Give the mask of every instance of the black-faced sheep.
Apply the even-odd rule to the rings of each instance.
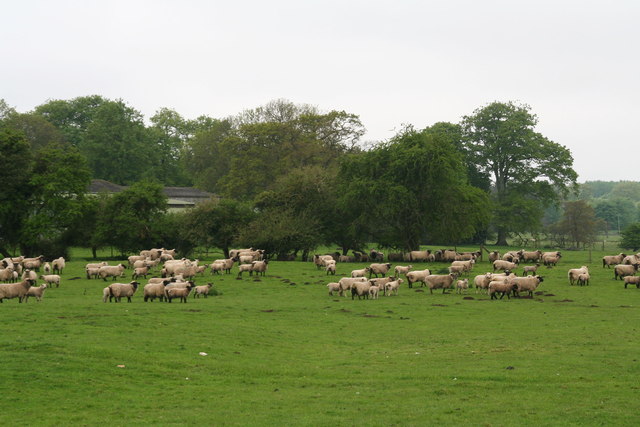
[[[375,275],[377,278],[380,273],[383,277],[386,276],[389,271],[391,267],[390,263],[374,263],[369,265],[369,278],[371,278],[371,275]]]
[[[615,255],[603,256],[602,261],[602,263],[603,269],[606,265],[609,269],[612,265],[622,264],[626,256],[624,253],[619,253],[621,254]]]
[[[115,302],[121,302],[121,297],[126,297],[129,303],[131,303],[131,298],[137,290],[139,284],[136,280],[126,284],[120,283],[114,283],[108,286],[109,292],[109,296],[110,302],[112,297],[115,299]]]
[[[634,276],[637,271],[640,264],[628,265],[623,264],[619,264],[614,267],[614,280],[617,280],[618,278],[622,279],[627,276]]]
[[[193,292],[194,296],[194,298],[198,297],[199,298],[202,294],[206,299],[208,296],[209,292],[212,287],[212,283],[207,283],[206,285],[202,285],[198,286],[195,287]]]
[[[640,276],[626,276],[623,278],[625,290],[629,284],[634,285],[638,288],[640,288]]]
[[[179,298],[181,302],[186,303],[190,292],[191,292],[192,286],[190,285],[185,288],[171,288],[166,291],[166,296],[170,304],[172,299]]]
[[[425,282],[432,295],[434,289],[442,289],[444,294],[446,290],[452,288],[454,280],[456,280],[457,276],[456,274],[451,273],[447,275],[430,275],[425,278]]]
[[[35,281],[30,279],[24,279],[20,282],[16,283],[8,283],[0,284],[0,303],[5,299],[18,298],[20,304],[26,296],[31,286],[35,284]]]
[[[414,283],[422,283],[422,287],[426,285],[425,278],[431,274],[429,268],[424,270],[419,270],[408,272],[406,275],[407,282],[409,288],[413,288],[412,287]]]
[[[574,285],[577,280],[578,280],[578,276],[581,274],[588,273],[588,267],[586,266],[582,266],[581,268],[571,269],[568,272],[568,277],[570,285]]]

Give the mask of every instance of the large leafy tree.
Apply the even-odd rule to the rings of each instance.
[[[620,247],[624,249],[630,249],[634,251],[634,252],[640,250],[640,223],[635,223],[628,226],[621,234]]]
[[[584,200],[564,202],[564,211],[561,220],[553,227],[558,233],[568,237],[569,241],[575,244],[575,248],[579,248],[581,243],[584,245],[591,243],[595,240],[598,231],[603,228],[605,222],[596,217],[594,209]]]
[[[466,148],[480,170],[490,174],[493,186],[494,226],[498,235],[497,244],[506,246],[508,233],[514,231],[527,231],[537,227],[544,212],[544,208],[559,199],[560,195],[566,194],[570,187],[574,186],[577,178],[576,172],[572,169],[573,159],[570,152],[567,148],[548,139],[536,131],[537,118],[528,105],[519,105],[512,102],[495,102],[474,111],[472,115],[464,117],[462,122],[463,132],[466,139]]]
[[[150,139],[157,157],[157,162],[152,169],[154,177],[160,180],[166,185],[183,186],[192,185],[185,168],[184,156],[185,152],[185,145],[191,134],[191,124],[175,111],[167,108],[162,108],[155,113],[150,119],[152,126],[148,128],[150,135]]]

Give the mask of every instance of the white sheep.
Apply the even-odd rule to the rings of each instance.
[[[268,267],[268,263],[267,259],[262,261],[254,261],[251,263],[251,267],[250,274],[251,276],[255,272],[257,276],[261,276],[259,275],[265,276]]]
[[[29,302],[28,301],[29,296],[34,296],[38,302],[41,301],[44,294],[44,290],[48,287],[46,283],[36,287],[34,286],[30,287],[25,298],[25,302]]]
[[[47,274],[51,273],[51,266],[47,261],[43,266],[43,271],[46,275]]]
[[[631,284],[637,286],[635,287],[640,288],[640,276],[626,276],[623,278],[625,290],[627,286]]]
[[[41,274],[40,279],[44,280],[50,287],[53,284],[55,284],[57,289],[60,285],[61,276],[53,274],[51,275],[42,275]]]
[[[19,298],[20,304],[26,296],[30,288],[36,282],[30,279],[24,279],[18,283],[10,283],[0,284],[0,303],[5,299]]]
[[[577,283],[580,287],[581,286],[589,285],[590,279],[590,274],[588,273],[583,273],[579,275],[577,279]]]
[[[626,276],[634,276],[637,271],[640,264],[627,265],[623,264],[619,264],[614,267],[614,278],[616,281],[619,277],[621,280]]]
[[[366,277],[368,272],[368,267],[363,269],[352,270],[351,275],[352,278],[361,277]]]
[[[21,277],[22,280],[29,279],[35,281],[36,281],[38,277],[35,271],[32,270],[27,268],[28,269],[25,269]]]
[[[330,273],[331,275],[335,275],[336,273],[336,266],[335,262],[333,263],[327,264],[325,268],[328,276]]]
[[[385,292],[386,296],[390,296],[393,294],[397,296],[400,285],[404,282],[403,279],[398,279],[394,281],[391,281],[385,284]]]
[[[171,303],[173,298],[179,298],[181,302],[186,303],[189,295],[192,289],[191,285],[184,288],[172,288],[167,290],[165,294],[169,303]]]
[[[446,293],[446,289],[450,289],[453,285],[453,281],[457,279],[457,274],[451,273],[447,275],[430,275],[425,278],[425,282],[432,295],[434,289],[443,289],[443,294]]]
[[[358,298],[359,299],[363,298],[368,299],[369,297],[369,291],[371,284],[368,280],[363,282],[354,282],[351,287],[352,301],[357,294]]]
[[[491,281],[488,287],[488,293],[491,297],[491,299],[497,299],[497,293],[501,293],[500,300],[504,297],[505,293],[509,299],[512,292],[517,291],[518,285],[514,283],[509,279],[505,281]]]
[[[568,277],[570,285],[574,285],[577,280],[579,275],[582,274],[587,273],[588,275],[588,268],[587,266],[583,266],[580,268],[574,269],[570,269],[568,272]]]
[[[424,269],[426,270],[421,270],[411,271],[406,274],[407,281],[409,289],[410,287],[411,289],[414,283],[422,283],[422,287],[426,285],[425,278],[431,274],[429,269]]]
[[[509,276],[509,282],[518,286],[514,292],[518,297],[520,292],[527,291],[529,296],[533,296],[533,293],[537,288],[543,281],[543,277],[535,275],[537,276],[529,276],[523,277]]]
[[[53,260],[51,264],[53,273],[59,274],[63,274],[62,273],[66,265],[66,262],[64,257],[60,257],[58,258]]]
[[[517,267],[517,263],[504,260],[497,260],[493,262],[493,270],[494,272],[498,270],[507,270],[512,271],[516,269]]]
[[[333,296],[333,293],[336,292],[341,292],[340,288],[340,284],[336,282],[332,282],[325,285],[327,286],[329,295]]]
[[[136,280],[131,282],[126,284],[120,283],[114,283],[108,286],[109,292],[109,300],[111,300],[112,296],[115,300],[115,302],[121,302],[121,297],[127,297],[128,302],[131,303],[131,298],[137,290],[139,284]]]
[[[410,272],[413,268],[413,266],[412,265],[404,266],[399,266],[399,265],[394,267],[394,275],[397,277],[401,275],[405,275]]]
[[[383,277],[386,276],[389,271],[391,267],[391,263],[373,263],[368,267],[369,271],[369,279],[373,273],[377,278],[380,273]]]
[[[376,285],[371,285],[369,288],[369,295],[371,299],[378,299],[380,287]]]
[[[106,281],[107,277],[111,277],[115,280],[116,277],[124,277],[124,270],[127,268],[123,264],[119,264],[115,266],[103,266],[99,268],[98,273],[99,277]]]
[[[346,292],[350,290],[353,284],[354,283],[359,282],[363,282],[367,281],[366,277],[358,277],[356,278],[341,278],[338,283],[339,283],[340,287],[339,295],[341,296],[345,296],[346,298]]]
[[[206,299],[208,296],[209,292],[212,287],[212,283],[207,283],[206,285],[196,286],[193,293],[194,294],[194,298],[198,297],[199,298],[202,294]]]
[[[468,288],[468,279],[464,279],[462,280],[457,280],[456,285],[456,292],[459,293],[466,293],[466,292]]]

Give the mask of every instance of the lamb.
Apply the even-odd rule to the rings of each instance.
[[[133,281],[127,284],[119,283],[114,283],[108,286],[109,292],[109,300],[111,300],[112,296],[115,300],[115,302],[121,302],[121,297],[127,297],[128,302],[131,303],[131,298],[136,291],[138,287],[139,283],[137,281]]]
[[[214,261],[211,265],[212,273],[223,270],[226,272],[224,273],[230,274],[235,261],[234,261],[233,257],[228,259],[219,259]],[[220,270],[219,271],[219,266],[218,264],[222,265],[222,269]],[[215,263],[216,267],[214,269],[214,265]]]
[[[336,282],[332,282],[327,284],[329,295],[333,296],[334,291],[335,292],[339,292],[341,295],[341,291],[340,284]]]
[[[46,262],[43,267],[44,274],[45,273],[47,274],[51,273],[51,267],[49,263],[47,262]]]
[[[506,293],[509,300],[511,292],[517,291],[518,285],[514,283],[510,280],[505,281],[493,281],[489,283],[488,289],[488,293],[491,297],[491,299],[497,299],[497,293],[501,293],[500,299],[502,299]]]
[[[551,266],[556,266],[560,259],[560,256],[552,255],[546,255],[548,256],[543,256],[543,264],[549,268],[553,267]]]
[[[53,273],[62,274],[63,271],[66,266],[66,262],[64,257],[60,257],[58,258],[53,260],[51,264]]]
[[[584,274],[580,274],[577,278],[577,283],[580,287],[581,286],[589,285],[590,277],[589,273],[582,273]]]
[[[412,270],[413,266],[412,265],[404,266],[399,266],[399,265],[394,267],[394,275],[396,276],[405,275]]]
[[[157,297],[163,302],[165,295],[165,286],[172,282],[168,279],[162,279],[161,278],[162,282],[153,282],[149,281],[149,283],[144,286],[143,291],[144,301],[146,302],[149,300],[154,301]]]
[[[359,277],[357,278],[341,278],[338,283],[339,283],[340,287],[339,295],[342,296],[346,296],[345,292],[351,289],[353,283],[360,282],[364,282],[368,280],[364,277]]]
[[[372,286],[378,286],[380,290],[382,290],[383,294],[386,293],[385,285],[390,282],[395,280],[397,279],[393,276],[387,276],[389,277],[376,278],[368,279]]]
[[[389,271],[391,267],[391,263],[383,263],[385,264],[378,263],[374,263],[369,265],[369,279],[373,273],[377,278],[379,273],[380,274],[384,277]]]
[[[457,280],[456,285],[456,292],[461,294],[462,292],[466,293],[466,292],[468,288],[468,279],[463,279],[465,280]]]
[[[25,302],[29,302],[28,301],[29,296],[34,296],[39,303],[41,301],[44,294],[44,290],[47,288],[47,284],[41,284],[40,286],[36,287],[33,286],[29,288],[29,289],[26,296],[25,297]]]
[[[85,269],[87,279],[96,278],[97,280],[99,273],[100,267],[91,267]]]
[[[21,277],[22,280],[27,279],[33,280],[33,281],[37,280],[37,276],[36,272],[26,268]]]
[[[463,272],[470,272],[473,268],[475,261],[474,259],[470,259],[472,260],[460,261],[460,260],[452,262],[451,266],[461,266]]]
[[[16,283],[10,283],[0,284],[0,303],[2,303],[3,299],[7,299],[18,298],[21,304],[27,294],[30,288],[36,282],[30,279],[24,279],[20,282]]]
[[[479,275],[475,276],[474,280],[474,284],[476,288],[476,293],[483,289],[486,291],[487,290],[492,278],[492,274],[490,273],[485,273],[487,274]]]
[[[495,260],[493,264],[493,270],[494,272],[498,270],[507,270],[512,271],[517,268],[517,263],[515,262],[511,262],[503,260]]]
[[[132,275],[132,279],[135,280],[142,276],[146,279],[148,277],[146,277],[149,272],[149,267],[145,266],[146,267],[140,267],[134,268],[134,271]]]
[[[627,265],[619,264],[614,267],[614,280],[618,280],[618,276],[622,281],[625,276],[633,276],[637,272],[639,264]]]
[[[166,296],[170,304],[174,298],[179,298],[181,302],[186,303],[190,292],[191,292],[192,286],[190,285],[185,288],[171,288],[166,291]]]
[[[352,269],[351,276],[352,278],[359,277],[366,277],[369,270],[369,268],[367,267],[363,269],[353,270]]]
[[[543,281],[543,277],[535,275],[537,276],[519,277],[510,277],[509,282],[516,285],[516,289],[514,290],[514,294],[519,296],[519,292],[528,291],[529,296],[533,296],[533,293],[537,288]]]
[[[238,273],[237,277],[239,278],[242,277],[242,273],[245,272],[249,272],[251,275],[253,265],[251,264],[239,264],[238,267]]]
[[[363,298],[368,299],[369,297],[369,290],[371,286],[371,283],[367,281],[362,282],[354,282],[351,287],[352,301],[357,294],[358,298],[359,299]]]
[[[409,288],[412,288],[412,284],[420,282],[424,286],[426,285],[425,278],[431,274],[429,269],[422,270],[412,271],[406,274],[407,283]]]
[[[459,265],[451,265],[453,266],[449,266],[448,269],[449,273],[452,274],[461,275],[464,271],[464,267]]]
[[[626,256],[624,253],[621,253],[617,255],[603,256],[602,261],[602,263],[603,269],[606,265],[609,269],[611,265],[623,264],[622,263]]]
[[[570,269],[568,272],[568,277],[570,285],[574,285],[577,280],[577,279],[580,274],[587,273],[588,275],[588,267],[586,266],[582,266],[581,268],[575,269]]]
[[[369,297],[372,299],[378,299],[380,287],[379,286],[371,285],[369,289]]]
[[[636,285],[637,288],[640,288],[640,276],[626,276],[623,278],[625,290],[627,287],[627,285],[631,284]]]
[[[443,289],[443,295],[449,287],[450,289],[453,285],[453,281],[456,280],[457,276],[456,274],[451,273],[447,275],[430,275],[425,278],[425,282],[432,295],[434,289]]]
[[[537,263],[533,266],[524,266],[523,269],[523,276],[527,276],[529,272],[533,273],[534,276],[537,270],[540,265],[541,264]]]
[[[258,277],[260,275],[265,276],[268,265],[268,260],[263,260],[265,261],[253,261],[251,265],[250,275],[251,275],[255,272]]]
[[[398,279],[394,281],[391,281],[385,284],[385,293],[387,296],[391,296],[391,294],[395,294],[397,296],[400,285],[404,282],[402,279]]]
[[[336,262],[328,264],[325,268],[328,276],[330,273],[331,275],[335,275],[336,273],[336,265],[335,263]]]
[[[51,286],[52,284],[56,284],[56,288],[60,287],[60,283],[61,277],[58,275],[42,275],[41,274],[40,279],[44,280],[47,284],[47,285]]]
[[[218,261],[214,261],[211,265],[210,263],[211,273],[214,274],[220,274],[220,272],[226,270],[225,265],[227,264],[226,263]]]
[[[110,291],[109,287],[105,287],[104,289],[103,287],[103,302],[106,303],[108,299],[109,301],[110,303],[112,298],[110,295]]]
[[[116,277],[124,277],[124,270],[127,268],[123,264],[119,264],[116,266],[103,266],[99,268],[98,274],[105,282],[107,279],[107,277],[111,277],[115,280]]]
[[[194,298],[198,297],[199,298],[202,294],[206,299],[208,296],[209,292],[212,287],[212,283],[207,283],[206,285],[196,286],[194,289]]]

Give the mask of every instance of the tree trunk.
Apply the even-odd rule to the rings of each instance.
[[[308,259],[309,251],[308,249],[304,249],[301,258],[303,262],[306,262]]]
[[[93,259],[97,259],[97,248],[96,246],[92,246],[91,248],[93,257]]]
[[[498,236],[497,241],[495,245],[500,246],[508,246],[507,240],[507,234],[505,230],[503,229],[499,229],[498,232]]]
[[[8,252],[5,247],[0,247],[0,255],[1,253],[3,257],[8,258],[12,256]]]

